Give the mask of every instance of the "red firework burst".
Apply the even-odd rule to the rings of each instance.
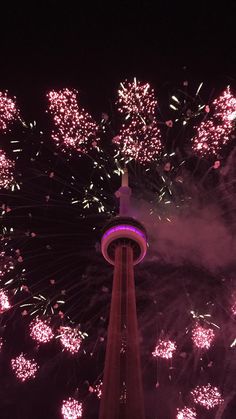
[[[74,329],[70,327],[67,327],[61,326],[59,330],[59,335],[60,341],[63,347],[68,351],[73,354],[78,353],[79,350],[82,342],[83,336],[83,335],[78,329]]]
[[[196,347],[202,349],[209,349],[214,339],[215,335],[214,330],[210,328],[203,327],[198,325],[196,325],[192,332],[192,339]]]
[[[170,340],[160,340],[162,339],[158,340],[155,350],[152,354],[155,357],[159,357],[163,358],[168,359],[172,358],[173,354],[176,350],[177,348],[176,343]]]
[[[11,187],[14,182],[13,172],[14,166],[15,165],[13,161],[9,160],[3,150],[0,150],[0,189],[2,188],[7,189]]]
[[[15,99],[16,98],[10,98],[7,91],[3,92],[0,92],[0,130],[6,131],[7,127],[8,127],[9,123],[16,119],[19,113],[19,112],[16,106]]]
[[[208,410],[213,408],[223,402],[223,399],[218,388],[211,386],[209,383],[205,386],[197,386],[191,393],[196,404],[199,404],[204,407]]]
[[[42,320],[38,318],[37,318],[31,322],[30,325],[30,336],[39,343],[46,343],[52,340],[54,336],[54,335],[51,328],[46,320]]]
[[[0,314],[1,314],[10,309],[11,307],[8,296],[5,290],[1,289],[0,290]]]
[[[195,409],[187,408],[189,407],[185,407],[182,409],[177,409],[177,414],[176,419],[196,419],[197,417]]]

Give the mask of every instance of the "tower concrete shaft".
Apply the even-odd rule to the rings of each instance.
[[[139,340],[136,309],[135,290],[133,266],[133,249],[131,243],[120,240],[115,247],[115,263],[111,306],[108,333],[102,395],[100,410],[99,419],[145,419],[140,359],[139,346]]]

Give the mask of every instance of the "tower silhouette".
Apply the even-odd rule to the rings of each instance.
[[[99,415],[99,419],[145,419],[142,383],[137,319],[135,294],[134,273],[133,266],[137,264],[144,258],[147,248],[147,239],[145,230],[141,223],[129,216],[129,203],[131,192],[128,183],[128,173],[125,168],[122,178],[122,185],[115,194],[120,200],[120,206],[119,215],[113,218],[104,228],[101,244],[102,253],[105,259],[114,266],[114,275],[106,351],[102,395]]]

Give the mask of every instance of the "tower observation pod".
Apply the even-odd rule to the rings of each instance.
[[[129,216],[129,203],[131,191],[128,185],[128,173],[125,168],[122,178],[122,185],[115,194],[120,200],[120,208],[119,215],[113,218],[104,228],[101,243],[102,254],[107,261],[114,266],[113,286],[108,331],[102,393],[99,415],[99,419],[145,419],[143,394],[137,317],[133,266],[141,262],[147,251],[147,238],[145,229],[140,222]]]

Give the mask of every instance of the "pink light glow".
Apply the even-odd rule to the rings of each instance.
[[[7,189],[11,187],[14,181],[13,173],[14,163],[14,162],[8,159],[7,159],[6,155],[3,150],[0,150],[0,189],[3,188]]]
[[[51,328],[48,324],[46,320],[42,320],[38,318],[37,318],[31,322],[30,325],[30,336],[35,340],[40,343],[46,343],[52,340],[54,336],[54,335]]]
[[[209,383],[205,386],[201,386],[201,387],[197,386],[191,393],[196,404],[199,404],[204,407],[208,410],[213,408],[223,402],[223,399],[218,389],[217,388],[212,386]]]
[[[4,132],[7,128],[10,122],[16,119],[18,115],[18,110],[16,106],[15,99],[10,98],[7,93],[7,91],[3,92],[0,91],[0,130]]]
[[[200,348],[201,349],[209,349],[214,339],[215,335],[214,330],[210,328],[203,327],[198,325],[196,325],[192,332],[192,339],[196,347]]]
[[[185,407],[182,409],[177,409],[177,414],[176,419],[196,419],[197,417],[195,409],[187,408],[189,407]]]
[[[159,339],[155,348],[155,351],[151,354],[155,357],[159,357],[163,358],[168,359],[172,358],[173,354],[177,348],[176,343],[172,341],[168,340],[163,340]]]
[[[20,354],[19,356],[11,360],[11,364],[12,368],[16,375],[19,380],[23,382],[31,378],[34,378],[39,367],[35,361],[25,358],[23,354]]]
[[[153,161],[159,154],[161,149],[160,131],[159,131],[155,114],[157,106],[157,103],[154,96],[154,91],[147,82],[145,85],[135,79],[132,83],[126,81],[120,84],[120,88],[118,91],[118,111],[125,116],[125,121],[123,124],[118,136],[113,139],[113,142],[119,145],[122,153],[126,156],[136,160],[143,164]]]
[[[61,411],[64,419],[77,419],[82,417],[82,403],[80,403],[76,400],[75,399],[70,397],[69,399],[65,400],[63,400],[62,408]]]
[[[230,134],[234,126],[234,121],[236,118],[236,98],[231,94],[229,86],[213,103],[213,107],[214,111],[212,118],[202,122],[197,129],[197,133],[193,140],[193,148],[198,154],[203,155],[212,154],[216,155],[220,150],[223,145],[227,143],[230,137]]]
[[[83,338],[82,334],[78,329],[74,329],[70,327],[67,327],[61,326],[59,330],[59,335],[61,343],[66,350],[73,354],[78,353],[79,350],[81,345],[82,339]]]
[[[70,90],[66,88],[58,91],[50,91],[48,95],[49,103],[49,110],[53,117],[56,129],[52,134],[52,138],[56,141],[57,145],[62,147],[62,150],[66,150],[73,149],[79,153],[88,153],[88,151],[96,146],[98,140],[97,133],[98,127],[89,114],[85,112],[85,110],[79,107],[77,99],[79,93],[75,90]]]
[[[10,309],[11,307],[8,297],[8,296],[5,290],[1,290],[0,288],[0,314],[1,314]]]

